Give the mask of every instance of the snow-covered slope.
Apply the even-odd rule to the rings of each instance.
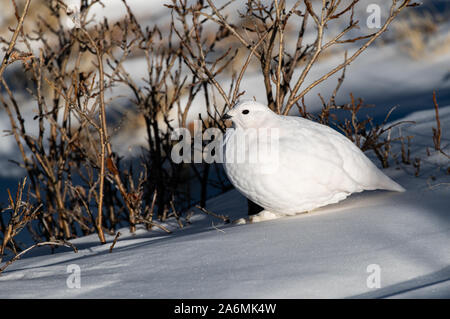
[[[109,245],[99,246],[95,235],[73,241],[80,251],[76,254],[68,249],[58,249],[56,254],[50,256],[48,247],[40,248],[27,257],[12,264],[0,277],[0,298],[122,298],[126,297],[147,298],[254,298],[399,297],[450,297],[450,176],[444,172],[450,165],[448,157],[431,151],[431,156],[426,155],[425,145],[431,146],[431,128],[434,124],[433,109],[412,114],[408,117],[422,124],[403,129],[403,133],[416,135],[411,156],[421,156],[423,161],[419,177],[414,177],[414,168],[404,165],[386,170],[388,174],[407,189],[406,193],[366,192],[354,195],[342,202],[310,213],[261,223],[241,225],[223,224],[220,220],[197,211],[191,219],[193,223],[180,230],[176,223],[167,225],[175,231],[171,235],[157,230],[149,232],[140,229],[134,236],[125,231],[110,254]],[[207,208],[216,213],[229,215],[233,220],[246,215],[246,199],[234,190],[208,201]],[[442,142],[445,151],[449,153],[450,107],[441,108],[441,123],[444,134]],[[68,266],[73,264],[80,266],[81,288],[68,289],[66,282]],[[379,269],[381,288],[369,288],[367,282],[374,274],[371,269]]]

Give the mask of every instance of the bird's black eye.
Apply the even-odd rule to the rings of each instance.
[[[244,110],[243,109],[242,114],[249,114],[249,110]]]

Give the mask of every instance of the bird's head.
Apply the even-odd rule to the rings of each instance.
[[[235,127],[246,128],[256,128],[263,127],[267,126],[268,120],[273,119],[276,114],[266,106],[260,103],[253,101],[245,101],[238,104],[226,113],[223,117],[223,119],[228,119],[232,121]]]

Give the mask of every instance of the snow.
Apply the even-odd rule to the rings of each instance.
[[[133,0],[129,1],[126,1],[131,10],[136,16],[139,22],[144,23],[149,20],[154,20],[161,16],[161,12],[169,9],[162,5],[171,3],[167,0]],[[127,14],[126,8],[122,1],[112,0],[106,0],[101,3],[97,3],[92,6],[89,11],[88,20],[92,19],[97,22],[103,21],[105,17],[112,23],[120,19]],[[75,6],[79,7],[79,1],[75,0],[66,0],[65,3],[69,6]]]
[[[380,122],[392,106],[399,105],[391,119],[414,121],[418,124],[402,126],[402,136],[414,135],[410,158],[421,157],[421,169],[417,178],[413,166],[391,162],[391,167],[384,172],[407,189],[404,194],[379,191],[356,194],[341,202],[309,213],[260,223],[240,225],[228,224],[195,210],[190,224],[180,230],[173,220],[167,226],[174,232],[170,235],[156,228],[150,232],[140,228],[134,235],[124,229],[111,254],[108,249],[114,238],[108,235],[108,245],[100,246],[96,234],[72,241],[80,250],[77,254],[67,248],[57,248],[53,255],[48,247],[38,248],[11,265],[0,276],[0,298],[283,298],[397,298],[450,297],[450,175],[445,172],[450,166],[449,158],[433,149],[432,127],[436,127],[431,91],[436,88],[440,110],[443,150],[450,155],[450,107],[449,82],[448,51],[416,61],[403,54],[393,45],[371,47],[349,66],[337,101],[347,101],[350,92],[377,106],[369,111]],[[0,181],[3,189],[16,187],[18,178],[23,172],[7,160],[20,158],[12,136],[0,138]],[[216,213],[228,215],[233,220],[246,216],[247,200],[234,190],[207,201],[207,208]],[[317,92],[326,99],[337,83],[331,79],[316,88],[305,97],[309,112],[320,108]],[[258,75],[249,73],[243,81],[247,99],[261,93],[262,81]],[[306,82],[316,79],[343,58],[333,57],[321,61],[312,70]],[[73,264],[79,265],[81,272],[81,289],[69,289],[66,283],[68,277],[67,268]],[[368,265],[379,265],[381,288],[368,288]],[[126,64],[127,70],[139,80],[144,76],[140,61],[136,60]],[[116,8],[109,9],[96,8],[96,20],[104,14],[113,21]],[[138,133],[130,131],[114,137],[117,144],[123,144]],[[129,5],[139,14],[150,1],[135,0]],[[31,102],[24,102],[25,116],[28,122],[34,115]],[[3,110],[0,117],[0,130],[9,129],[9,122]],[[449,27],[448,23],[441,26],[438,36],[447,36]],[[163,1],[152,1],[150,6],[157,10]],[[202,107],[199,101],[193,108],[191,114]],[[399,153],[399,143],[394,143],[394,152]],[[35,123],[29,126],[33,133],[35,129]],[[107,6],[117,2],[113,2],[103,1]],[[372,159],[379,165],[375,157],[368,152]],[[400,131],[394,128],[393,136]]]
[[[407,165],[394,166],[384,171],[408,190],[404,194],[380,191],[358,193],[337,204],[324,207],[310,213],[259,223],[242,225],[224,224],[219,220],[195,210],[191,223],[180,230],[174,221],[166,225],[174,231],[171,235],[159,230],[146,231],[140,228],[134,236],[124,229],[112,253],[108,252],[113,237],[109,236],[107,245],[100,246],[95,234],[72,241],[80,249],[77,253],[61,247],[51,256],[48,247],[39,248],[7,268],[0,278],[0,298],[246,298],[369,298],[380,297],[397,298],[450,297],[450,210],[450,177],[443,172],[450,162],[424,161],[419,177],[414,177],[414,169]],[[237,191],[233,190],[207,201],[207,208],[215,213],[227,215],[233,220],[246,216],[247,202]],[[435,125],[431,115],[434,110],[415,112],[408,117],[422,124],[403,129],[404,134],[416,133],[418,149],[412,148],[412,156],[419,154],[423,144],[432,145],[431,127]],[[67,266],[77,264],[81,270],[81,289],[68,289],[66,282],[68,277]],[[380,270],[381,288],[367,288],[368,265],[378,265]],[[450,126],[450,106],[441,108],[441,124],[445,133]],[[450,148],[449,134],[443,136],[442,144],[446,153]],[[430,182],[429,175],[434,173],[436,180]]]

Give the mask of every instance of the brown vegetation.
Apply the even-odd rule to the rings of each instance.
[[[344,79],[345,68],[382,34],[402,10],[413,5],[410,0],[394,1],[384,24],[375,33],[347,36],[358,28],[358,21],[353,20],[353,12],[358,0],[345,5],[338,0],[315,2],[309,0],[297,1],[290,9],[283,0],[266,4],[258,0],[247,1],[239,16],[239,24],[226,15],[227,5],[217,8],[212,0],[198,1],[191,5],[181,0],[173,0],[169,7],[172,17],[169,28],[142,27],[124,0],[128,15],[114,24],[104,20],[96,25],[87,20],[89,9],[99,1],[82,1],[80,12],[69,12],[63,1],[49,1],[44,3],[53,23],[46,17],[39,18],[32,33],[22,28],[30,4],[28,0],[22,12],[16,12],[17,24],[10,39],[1,41],[8,47],[0,68],[0,78],[4,92],[0,93],[0,101],[11,123],[10,133],[14,136],[22,157],[17,163],[26,170],[30,184],[29,201],[11,200],[8,209],[13,212],[7,225],[2,222],[0,232],[3,236],[2,255],[7,247],[17,256],[22,249],[13,241],[17,231],[27,224],[36,242],[58,243],[83,235],[97,233],[101,244],[106,243],[105,233],[114,234],[119,226],[128,225],[133,233],[139,224],[169,232],[163,221],[172,216],[181,229],[189,222],[182,212],[195,204],[190,188],[193,183],[200,185],[196,200],[204,213],[211,214],[205,207],[210,185],[223,191],[229,188],[217,163],[209,164],[175,163],[169,159],[174,142],[171,135],[175,127],[190,127],[188,117],[195,102],[204,105],[203,114],[195,114],[205,128],[214,126],[224,130],[226,126],[221,119],[226,109],[234,106],[243,93],[242,82],[250,64],[260,70],[268,106],[280,114],[287,114],[297,109],[301,115],[326,124],[335,124],[363,150],[373,150],[386,168],[388,162],[390,139],[386,122],[376,126],[370,119],[359,121],[356,114],[364,104],[352,96],[350,104],[336,105],[336,95]],[[104,95],[119,88],[112,98],[127,95],[129,104],[144,120],[148,143],[139,164],[126,164],[116,153],[111,143],[112,125],[107,119],[111,101]],[[22,64],[21,70],[32,84],[27,93],[34,99],[37,111],[34,123],[27,123],[19,100],[4,75],[5,68],[13,64]],[[317,116],[309,113],[304,103],[304,96],[319,84],[340,71],[342,75],[332,96]],[[344,61],[316,79],[306,80],[313,65],[333,47],[342,47]],[[146,76],[140,82],[127,69],[126,62],[134,58],[145,60]],[[345,19],[348,24],[336,34],[328,34],[328,24]],[[334,121],[332,114],[339,111],[350,112],[352,118],[341,123]],[[61,21],[61,17],[68,14],[76,19],[76,28],[68,29]],[[315,38],[308,43],[304,37],[308,27],[315,31]],[[300,21],[294,33],[290,22],[294,17]],[[17,198],[21,198],[25,185],[24,181],[19,187]],[[223,79],[231,77],[231,84],[225,88]],[[37,133],[31,133],[31,124],[37,124]],[[33,54],[32,46],[39,47],[38,54]],[[356,48],[350,56],[345,48]],[[15,47],[18,42],[26,49],[20,50]],[[296,44],[293,49],[287,42]],[[228,217],[216,216],[226,221]]]

